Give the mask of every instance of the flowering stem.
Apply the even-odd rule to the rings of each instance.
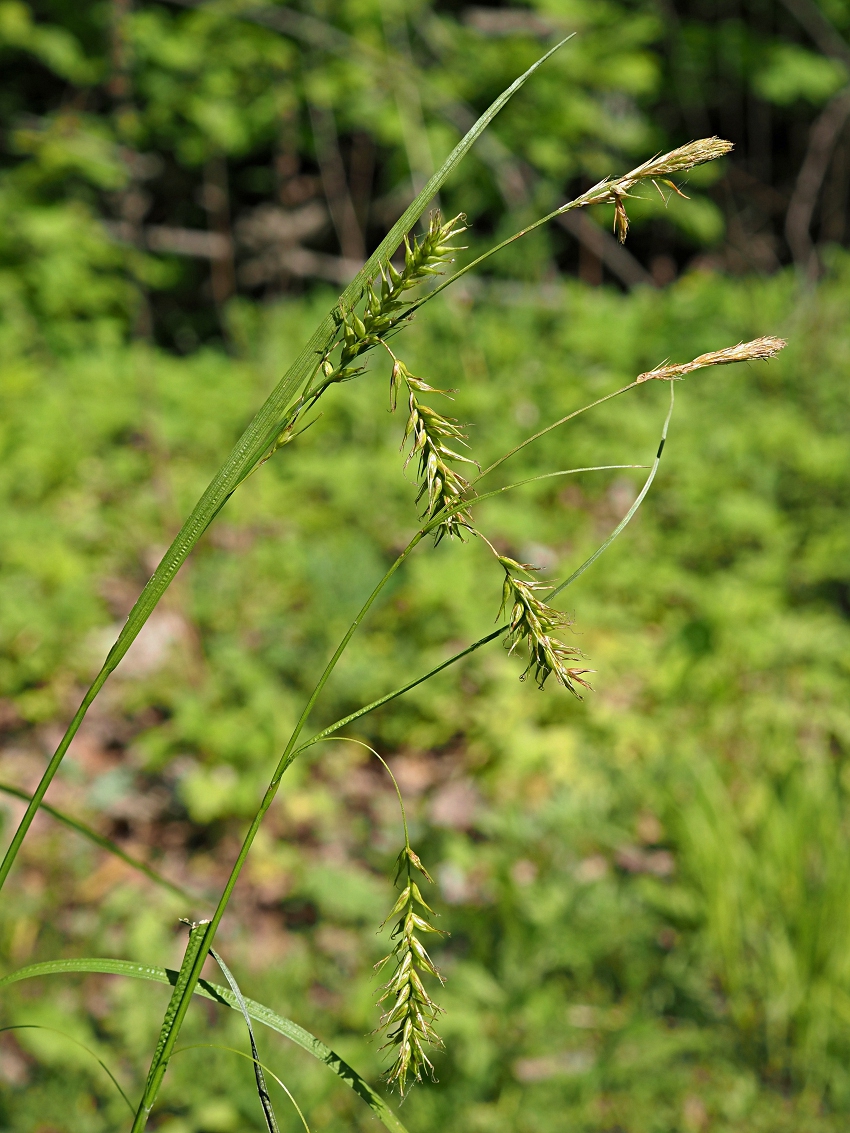
[[[329,661],[302,711],[244,839],[212,918],[206,925],[204,934],[192,963],[180,1000],[176,1005],[170,1029],[162,1050],[158,1053],[160,1065],[165,1066],[172,1053],[205,961],[212,947],[214,939],[254,840],[262,822],[277,793],[283,774],[300,751],[295,746],[312,709],[354,633],[384,587],[424,536],[424,532],[419,530],[390,567],[363,605]],[[147,1092],[140,1106],[133,1127],[133,1133],[142,1131],[155,1096]]]

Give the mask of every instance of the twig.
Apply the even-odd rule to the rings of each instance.
[[[310,103],[309,111],[325,195],[338,238],[343,259],[363,262],[365,256],[365,243],[349,189],[339,145],[334,115],[330,108],[321,108]]]
[[[818,275],[819,266],[810,231],[813,216],[819,194],[831,160],[834,148],[850,114],[850,84],[832,98],[810,129],[807,152],[797,178],[786,217],[785,232],[795,263],[807,279],[812,280]]]

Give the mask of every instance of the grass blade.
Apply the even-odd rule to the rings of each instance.
[[[130,1110],[131,1114],[135,1112],[132,1104],[114,1074],[100,1057],[86,1045],[72,1036],[58,1029],[40,1024],[19,1024],[0,1027],[0,1033],[9,1031],[22,1030],[42,1030],[57,1034],[67,1039],[95,1059],[110,1079]]]
[[[42,803],[40,808],[55,819],[81,835],[99,847],[118,857],[133,868],[139,871],[157,884],[190,901],[198,900],[179,886],[171,882],[143,862],[129,855],[114,842],[79,820],[72,817],[46,803]],[[19,788],[0,782],[0,792],[16,797],[27,802],[31,801],[32,796]]]
[[[407,1133],[405,1127],[379,1094],[350,1066],[338,1054],[300,1025],[276,1013],[272,1009],[246,997],[244,1001],[250,1017],[292,1041],[331,1069],[350,1088],[362,1098],[390,1133]],[[123,960],[108,958],[80,958],[42,962],[26,966],[0,979],[0,988],[28,979],[61,974],[108,974],[140,979],[176,987],[179,976],[174,970]],[[194,994],[240,1011],[240,1006],[232,990],[201,979],[194,990]]]
[[[340,309],[355,306],[366,282],[374,277],[424,211],[431,199],[499,111],[533,74],[567,39],[550,49],[500,95],[469,130],[396,223],[341,296],[336,306],[325,316],[304,348],[254,417],[192,511],[140,595],[107,658],[93,682],[44,773],[0,866],[1,889],[52,779],[94,699],[129,648],[196,543],[236,489],[271,445],[283,412],[296,391],[313,374],[336,333],[336,317]]]
[[[279,1128],[265,1081],[249,1013],[243,996],[237,982],[224,961],[214,949],[209,950],[224,975],[238,1003],[247,1027],[253,1059],[255,1077],[258,1093],[269,1133],[279,1133]]]
[[[132,1129],[136,1133],[144,1128],[158,1092],[175,1040],[175,1023],[181,1003],[208,927],[209,921],[191,925],[186,950],[163,1021],[159,1037],[148,1075],[143,1095],[136,1113]]]

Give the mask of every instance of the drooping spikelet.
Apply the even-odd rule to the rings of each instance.
[[[407,387],[409,413],[402,442],[402,449],[410,439],[412,443],[404,465],[405,469],[417,455],[420,484],[417,502],[425,496],[427,502],[423,516],[431,517],[445,508],[446,517],[436,529],[435,539],[438,543],[445,535],[462,537],[462,532],[470,526],[469,513],[462,505],[470,493],[470,483],[450,465],[453,461],[476,465],[475,461],[455,451],[449,444],[465,444],[466,437],[456,419],[446,417],[417,397],[417,393],[431,393],[447,395],[449,391],[437,389],[410,372],[403,362],[394,358],[391,379],[391,408],[395,409],[398,389],[403,381]]]
[[[636,381],[640,383],[653,379],[664,380],[678,379],[698,369],[747,361],[772,359],[787,345],[786,341],[777,337],[765,336],[749,342],[703,354],[688,363],[673,365],[666,362],[652,370],[639,375]]]
[[[538,599],[536,592],[550,588],[547,584],[531,579],[527,580],[517,577],[517,573],[530,574],[540,569],[529,564],[523,564],[505,556],[497,556],[505,572],[500,614],[510,611],[510,624],[505,643],[511,653],[523,642],[528,643],[529,663],[522,675],[522,681],[532,672],[541,690],[549,676],[553,674],[558,682],[580,699],[576,684],[591,689],[589,683],[581,678],[592,670],[568,664],[583,656],[579,649],[567,645],[553,634],[571,625],[569,617]]]
[[[433,880],[407,842],[398,859],[396,881],[402,876],[407,880],[404,889],[381,928],[397,916],[391,935],[397,940],[391,952],[375,966],[378,971],[391,962],[395,965],[391,978],[384,986],[378,1004],[389,1003],[379,1022],[379,1029],[387,1030],[387,1041],[381,1049],[396,1048],[394,1062],[387,1074],[388,1084],[397,1086],[402,1097],[406,1092],[409,1079],[420,1082],[424,1072],[433,1076],[433,1065],[425,1052],[425,1046],[443,1050],[443,1043],[434,1028],[435,1019],[443,1011],[430,997],[422,981],[422,975],[435,977],[441,985],[445,982],[418,937],[417,933],[447,934],[431,925],[417,909],[433,915],[432,911],[426,903],[413,876],[414,868],[429,881]]]

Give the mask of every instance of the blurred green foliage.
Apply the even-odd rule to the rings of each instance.
[[[849,261],[839,256],[820,290],[801,296],[791,275],[741,282],[693,271],[665,292],[483,284],[428,305],[405,334],[405,360],[436,385],[457,387],[455,413],[469,423],[473,455],[486,462],[537,428],[670,358],[677,361],[768,332],[792,342],[775,363],[699,373],[678,384],[676,410],[658,480],[632,527],[564,597],[596,685],[583,701],[518,682],[521,665],[495,645],[369,718],[355,731],[390,760],[408,801],[413,844],[437,880],[433,901],[451,938],[435,950],[448,979],[438,1085],[417,1086],[401,1112],[410,1129],[646,1131],[841,1130],[850,1110],[850,954],[847,901],[850,770],[847,395]],[[200,892],[215,892],[304,697],[355,609],[414,529],[414,486],[401,475],[401,419],[388,414],[388,368],[376,361],[371,373],[327,396],[318,423],[247,482],[213,527],[95,707],[50,796]],[[89,322],[84,343],[63,336],[59,352],[17,322],[4,339],[0,479],[0,775],[29,783],[166,541],[331,297],[264,308],[238,301],[227,312],[233,356],[207,348],[182,359],[116,337],[113,314]],[[323,744],[294,766],[260,836],[219,941],[245,992],[309,1027],[377,1081],[373,964],[386,951],[374,933],[393,899],[389,875],[402,838],[397,805],[385,775],[359,746]],[[44,819],[25,845],[0,925],[5,968],[56,955],[115,955],[177,966],[176,918],[188,909]],[[490,630],[502,583],[489,555],[475,543],[419,548],[358,635],[314,716],[317,727],[377,696]],[[500,549],[561,578],[601,541],[632,502],[642,472],[547,480],[481,506],[475,518]],[[98,1064],[48,1031],[20,1031],[0,1042],[2,1126],[18,1133],[99,1133],[126,1119]],[[56,978],[4,996],[4,1022],[55,1026],[97,1050],[135,1097],[165,1004],[165,990],[119,980]],[[666,405],[666,388],[650,383],[527,448],[504,469],[505,482],[557,468],[652,459]],[[219,1133],[262,1126],[248,1064],[219,1049],[178,1054],[166,1079],[156,1128],[164,1133]],[[374,1120],[329,1071],[267,1034],[260,1052],[293,1090],[315,1129],[363,1128]],[[246,1046],[239,1017],[205,1004],[194,1005],[180,1042]],[[280,1099],[285,1129],[298,1124]]]
[[[510,231],[607,174],[622,173],[652,153],[712,132],[731,138],[737,149],[728,163],[691,178],[692,204],[637,201],[630,247],[647,268],[661,255],[663,280],[709,248],[722,255],[729,223],[729,263],[737,270],[773,270],[788,258],[782,235],[783,211],[804,155],[810,122],[846,79],[844,64],[822,56],[780,0],[743,0],[741,4],[650,0],[536,0],[523,6],[467,6],[430,0],[306,0],[298,5],[190,0],[105,0],[80,6],[62,0],[1,0],[0,13],[0,276],[26,280],[0,289],[0,326],[17,311],[72,320],[91,311],[117,314],[164,345],[188,352],[200,341],[222,340],[221,303],[234,290],[256,298],[300,290],[302,277],[344,278],[345,264],[291,258],[293,246],[326,256],[363,258],[483,108],[559,36],[576,36],[509,105],[444,190],[447,212],[465,211],[475,222],[472,245]],[[541,279],[582,268],[575,239],[556,226],[487,268],[512,278]],[[821,240],[842,242],[848,187],[841,142],[816,232]],[[64,259],[75,264],[65,310],[56,310],[54,272],[43,265],[78,227],[83,236]],[[850,18],[846,0],[836,0],[827,14],[842,35]],[[219,244],[203,243],[210,230]]]

